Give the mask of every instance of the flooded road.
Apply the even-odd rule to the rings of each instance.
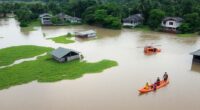
[[[194,51],[200,48],[200,37],[181,38],[171,34],[152,32],[145,32],[127,29],[119,30],[112,30],[89,26],[48,27],[35,27],[35,30],[29,32],[25,31],[19,27],[17,22],[12,18],[9,19],[0,19],[0,46],[2,48],[19,45],[30,45],[47,46],[56,48],[60,46],[74,49],[83,53],[85,60],[92,62],[104,59],[108,59],[117,61],[119,65],[116,67],[108,69],[101,73],[95,74],[87,74],[80,78],[75,80],[65,80],[53,83],[44,83],[32,82],[27,84],[15,86],[8,89],[0,90],[0,110],[148,110],[200,110],[200,65],[192,63],[192,57],[189,53]],[[98,37],[97,39],[91,39],[87,40],[75,39],[77,41],[72,44],[57,44],[52,41],[46,39],[71,32],[93,29],[97,31]],[[137,90],[143,86],[148,81],[153,83],[158,76],[162,77],[165,71],[169,72],[170,84],[166,87],[154,92],[143,95],[139,95]],[[162,49],[161,53],[155,55],[149,56],[144,55],[142,47],[149,44],[158,45]]]

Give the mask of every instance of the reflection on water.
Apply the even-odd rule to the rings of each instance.
[[[188,54],[200,48],[200,38],[198,37],[182,38],[172,34],[152,32],[148,32],[134,31],[134,29],[110,30],[87,25],[77,26],[47,27],[39,27],[35,30],[26,32],[25,30],[22,31],[18,25],[17,21],[12,18],[10,19],[0,19],[0,36],[5,37],[0,40],[0,48],[18,45],[33,45],[53,47],[53,48],[62,47],[71,48],[81,52],[84,56],[86,60],[92,62],[104,59],[110,59],[118,62],[119,66],[104,71],[100,74],[88,74],[76,80],[67,80],[51,83],[40,83],[34,82],[9,88],[9,89],[0,91],[0,110],[148,110],[193,110],[200,110],[200,94],[199,96],[200,86],[200,74],[191,74],[198,72],[200,67],[196,64],[192,64],[192,56]],[[46,40],[49,38],[79,31],[89,30],[90,29],[97,31],[97,39],[84,40],[76,39],[76,42],[72,44],[57,44],[50,40]],[[151,93],[142,95],[138,95],[138,89],[142,87],[148,81],[153,83],[158,76],[162,76],[166,70],[169,74],[170,84],[166,87]],[[144,55],[143,48],[138,48],[136,47],[148,45],[146,44],[161,45],[162,52],[151,56]]]

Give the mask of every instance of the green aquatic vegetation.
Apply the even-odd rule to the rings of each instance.
[[[179,37],[193,37],[198,35],[194,33],[188,33],[186,34],[178,34]]]
[[[30,45],[25,45],[27,46],[17,46],[1,49],[0,50],[0,66],[3,66],[11,64],[15,61],[20,59],[33,57],[44,53],[50,50],[52,50],[51,48],[45,47],[34,46]]]
[[[33,81],[44,82],[53,82],[62,80],[67,79],[69,80],[76,79],[81,77],[85,74],[90,74],[102,72],[104,70],[112,67],[117,66],[117,62],[109,60],[104,60],[97,62],[89,63],[91,62],[77,60],[69,62],[64,63],[60,63],[52,59],[53,58],[49,55],[45,55],[45,56],[38,57],[36,60],[32,61],[28,61],[18,64],[14,65],[10,67],[2,68],[0,70],[0,89],[10,88],[9,87],[23,84],[28,83]],[[36,47],[39,48],[35,50],[37,50],[41,49],[44,51],[48,52],[52,49],[50,48]],[[18,51],[25,54],[27,52],[22,51]],[[27,48],[23,50],[27,50],[30,48]],[[17,47],[13,47],[14,50]],[[11,54],[14,51],[10,51]],[[1,49],[0,51],[2,53],[3,53]],[[11,49],[12,49],[12,48],[8,48]]]
[[[62,44],[74,43],[75,41],[71,39],[73,36],[74,35],[68,34],[66,35],[60,36],[52,38],[49,38],[52,40],[57,43],[64,43]]]

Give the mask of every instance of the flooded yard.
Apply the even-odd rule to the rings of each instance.
[[[61,47],[71,48],[80,52],[84,55],[84,59],[91,62],[99,61],[103,59],[110,59],[118,62],[118,66],[106,70],[98,74],[87,74],[80,78],[73,80],[64,80],[52,83],[39,83],[35,81],[30,83],[16,86],[6,89],[0,90],[0,110],[148,110],[190,110],[199,110],[200,108],[199,101],[200,103],[200,65],[198,64],[192,63],[192,57],[190,53],[200,48],[200,37],[181,37],[171,34],[152,32],[144,32],[132,29],[112,30],[84,25],[80,26],[42,27],[35,27],[33,31],[27,31],[19,27],[17,21],[12,18],[0,20],[0,48],[4,48],[12,46],[25,45],[32,45],[52,47],[54,48]],[[98,38],[92,39],[75,39],[76,43],[66,44],[60,44],[47,39],[54,37],[64,35],[70,32],[84,31],[84,30],[94,29],[97,33]],[[168,72],[170,81],[169,85],[157,91],[142,95],[139,95],[138,90],[140,88],[148,81],[153,83],[159,75],[161,78],[164,72]],[[150,44],[155,45],[162,49],[161,53],[149,56],[143,54],[143,47]]]

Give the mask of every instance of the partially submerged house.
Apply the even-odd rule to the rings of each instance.
[[[96,37],[96,32],[93,30],[87,30],[89,31],[77,32],[76,31],[75,36],[78,37],[83,38],[87,38]]]
[[[144,19],[142,15],[143,14],[136,14],[132,15],[124,19],[123,20],[123,26],[134,27],[142,23]]]
[[[60,62],[64,62],[71,61],[77,59],[81,59],[81,56],[79,52],[73,50],[60,47],[54,50],[50,53],[54,59]]]
[[[192,52],[191,55],[193,55],[193,61],[198,62],[200,63],[200,48],[199,50]]]
[[[182,24],[183,20],[182,18],[178,17],[165,17],[162,21],[161,26],[163,27],[163,31],[177,33],[178,32],[177,28]]]
[[[52,25],[51,19],[53,16],[52,15],[48,13],[43,13],[45,14],[41,14],[39,17],[42,25]]]
[[[57,14],[59,15],[55,15],[64,22],[75,23],[81,23],[82,21],[82,19],[77,17],[73,17],[69,15],[62,13]]]

